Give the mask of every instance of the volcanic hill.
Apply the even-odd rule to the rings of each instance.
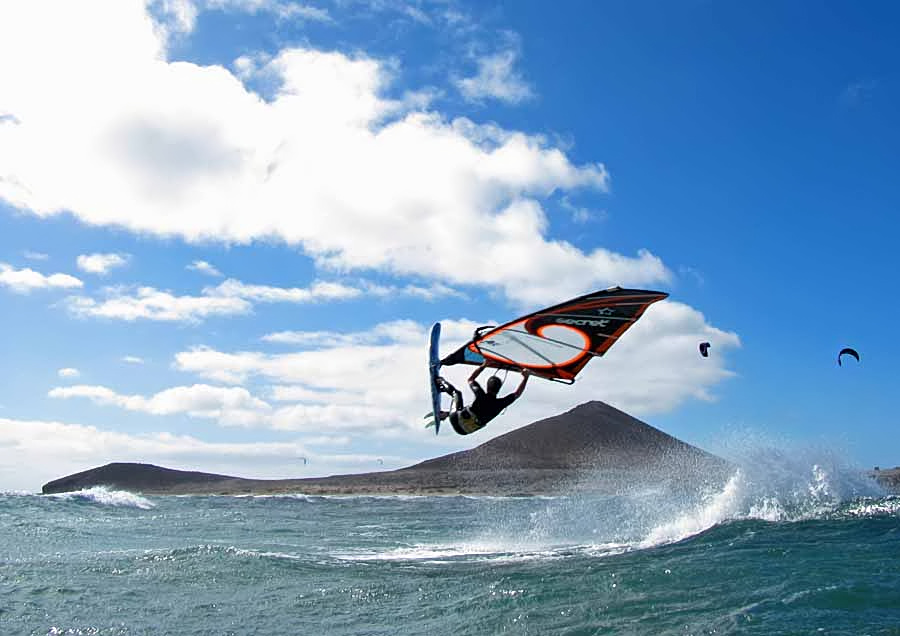
[[[432,459],[399,470],[313,478],[272,480],[246,479],[231,476],[174,470],[148,464],[113,463],[51,481],[43,486],[43,494],[66,492],[98,486],[150,494],[265,494],[288,493],[327,494],[472,494],[521,495],[584,491],[593,491],[614,493],[655,484],[722,480],[728,472],[727,462],[666,434],[603,402],[591,401],[560,415],[541,420],[490,440],[475,448]]]

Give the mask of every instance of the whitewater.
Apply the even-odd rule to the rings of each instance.
[[[617,494],[544,497],[327,497],[302,495],[226,497],[149,497],[101,488],[50,496],[21,493],[0,494],[0,634],[604,634],[900,634],[900,499],[826,454],[807,457],[770,450],[742,459],[723,483],[630,484]]]

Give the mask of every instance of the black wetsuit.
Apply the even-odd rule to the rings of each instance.
[[[473,391],[475,398],[469,409],[475,414],[481,424],[485,425],[494,418],[518,398],[514,392],[503,397],[499,398],[484,391],[478,383],[473,381],[470,385]]]
[[[469,407],[451,412],[449,416],[450,422],[456,432],[462,435],[470,434],[482,428],[518,398],[515,392],[499,398],[484,391],[477,381],[470,381],[470,386],[475,396],[474,400]],[[458,390],[453,390],[459,394]]]

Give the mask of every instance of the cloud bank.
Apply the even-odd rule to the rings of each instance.
[[[556,194],[581,189],[605,192],[609,176],[601,163],[576,164],[544,138],[423,109],[421,102],[391,99],[391,66],[377,59],[309,48],[285,48],[239,77],[224,67],[166,60],[166,38],[141,2],[116,0],[72,4],[38,1],[0,6],[0,57],[22,62],[0,66],[0,85],[4,85],[0,114],[0,199],[44,217],[69,211],[86,224],[121,227],[137,233],[229,244],[275,239],[304,250],[321,268],[344,271],[367,269],[501,289],[510,298],[523,302],[543,301],[613,284],[642,285],[668,280],[670,274],[659,258],[645,250],[629,256],[599,247],[585,251],[551,235],[551,221],[542,203]],[[508,78],[508,55],[482,67],[485,78]],[[271,97],[263,98],[243,82],[261,77],[278,87]]]
[[[264,337],[269,342],[298,346],[302,350],[285,353],[250,351],[225,352],[202,346],[175,355],[175,369],[224,386],[201,384],[171,388],[150,396],[121,395],[107,387],[82,385],[52,389],[51,398],[87,398],[98,404],[159,415],[183,414],[217,421],[222,426],[242,426],[311,433],[339,433],[352,431],[358,436],[401,438],[421,429],[421,416],[428,407],[427,375],[422,355],[427,326],[408,320],[383,323],[370,330],[355,332],[284,332]],[[708,325],[701,313],[683,304],[666,300],[655,304],[603,358],[591,362],[571,387],[536,379],[531,380],[525,397],[494,423],[476,441],[480,442],[528,422],[560,413],[583,401],[601,399],[639,417],[669,411],[688,400],[714,400],[714,387],[734,374],[726,368],[727,351],[741,345],[737,336]],[[485,322],[445,321],[442,349],[445,354],[467,341],[475,327]],[[445,367],[444,374],[461,388],[472,367]],[[706,359],[698,356],[697,342],[710,341],[716,354]]]
[[[305,441],[294,440],[277,442],[234,443],[204,441],[193,436],[162,431],[136,434],[104,430],[93,426],[51,421],[0,418],[0,482],[5,490],[37,492],[43,483],[76,472],[106,464],[111,460],[150,463],[183,470],[197,470],[253,478],[290,478],[326,474],[380,470],[411,464],[409,458],[388,454],[342,453],[328,447],[341,442],[339,438],[311,437]]]

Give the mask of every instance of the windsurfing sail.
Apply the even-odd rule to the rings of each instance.
[[[486,361],[490,367],[509,370],[527,369],[533,374],[558,382],[572,383],[577,375],[593,357],[602,356],[643,314],[650,305],[669,296],[662,292],[615,287],[582,296],[524,316],[502,325],[482,327],[476,330],[472,340],[439,362],[443,365],[467,364],[479,365]]]

